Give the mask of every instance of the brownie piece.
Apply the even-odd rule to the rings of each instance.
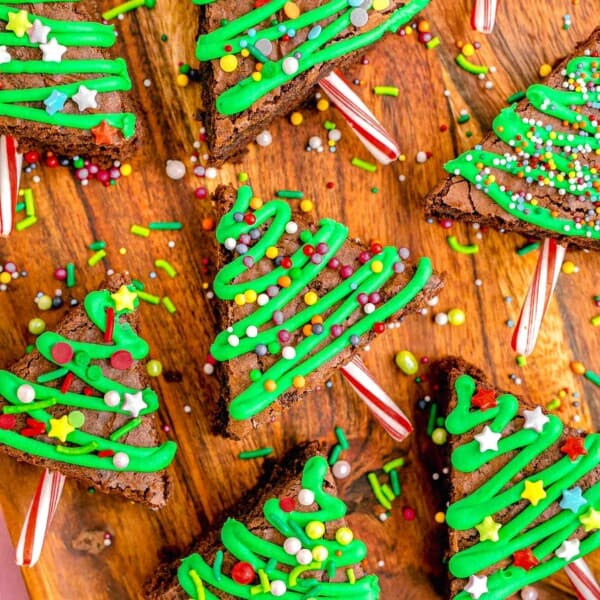
[[[439,184],[425,199],[426,213],[430,216],[479,223],[483,226],[514,232],[533,238],[555,237],[559,242],[590,249],[600,249],[600,223],[596,210],[600,197],[600,180],[594,169],[600,168],[598,122],[600,115],[597,78],[600,72],[597,58],[600,54],[600,27],[568,57],[559,62],[543,83],[531,86],[522,100],[501,112],[494,122],[494,128],[475,149],[466,152],[444,166],[451,175]],[[509,161],[503,169],[498,168],[498,161],[509,156]]]
[[[346,506],[337,497],[336,485],[323,454],[323,449],[316,441],[304,445],[288,453],[281,463],[275,466],[268,478],[249,493],[219,525],[196,541],[185,554],[185,558],[161,566],[147,582],[144,589],[144,598],[151,600],[180,600],[197,597],[189,585],[189,573],[198,563],[199,556],[208,565],[213,565],[218,553],[222,553],[222,565],[220,569],[220,580],[216,582],[203,581],[203,586],[222,600],[228,600],[248,596],[237,595],[234,590],[224,591],[224,586],[239,580],[239,563],[253,561],[257,563],[266,562],[283,549],[289,558],[285,563],[279,558],[272,567],[264,566],[272,587],[276,580],[286,581],[289,592],[307,591],[318,584],[325,598],[328,586],[348,585],[346,568],[351,567],[356,581],[345,596],[338,593],[337,597],[361,599],[376,599],[380,593],[377,578],[366,574],[359,563],[367,550],[358,539],[348,543],[348,538],[338,542],[347,527],[345,519]],[[299,538],[303,538],[301,545],[305,553],[325,544],[336,554],[337,568],[334,575],[317,566],[299,575],[297,584],[290,583],[289,574],[297,563]],[[307,522],[306,514],[317,512],[314,518],[325,526],[322,539],[305,537],[303,526],[294,525],[295,534],[290,533],[290,524]],[[229,547],[222,541],[228,537],[219,530],[230,528],[234,519],[243,533],[238,538],[244,550],[244,557],[239,556],[242,550]],[[270,548],[255,552],[250,549],[251,541],[245,530],[262,542],[270,544]],[[247,586],[259,582],[253,571],[254,565],[249,565],[252,576],[242,589],[248,594]],[[307,487],[311,474],[318,473],[316,488]],[[270,503],[269,513],[273,518],[266,519],[265,503]],[[319,504],[321,489],[328,496]],[[271,505],[279,502],[280,512]],[[296,536],[296,544],[290,541]]]
[[[216,359],[215,373],[221,385],[215,424],[217,430],[239,439],[253,429],[276,419],[279,412],[290,406],[301,396],[324,385],[331,376],[385,329],[383,322],[402,320],[407,315],[420,311],[442,289],[442,278],[432,270],[429,259],[421,259],[417,265],[402,260],[395,248],[369,244],[347,237],[346,227],[326,218],[316,225],[308,214],[284,200],[274,200],[255,211],[247,207],[252,191],[247,185],[237,190],[230,186],[219,186],[214,196],[222,216],[216,237],[223,244],[217,252],[217,273],[214,289],[216,297],[226,301],[215,302],[217,317],[223,331],[211,346],[211,356]],[[376,268],[384,268],[376,282],[369,274]],[[270,210],[274,220],[265,216]]]
[[[234,86],[252,76],[257,64],[263,64],[261,86],[268,80],[271,71],[281,74],[283,58],[290,57],[295,61],[294,52],[311,35],[311,39],[318,39],[317,26],[323,28],[357,9],[345,7],[324,19],[319,19],[307,26],[294,27],[295,20],[280,10],[269,13],[265,21],[257,26],[258,34],[247,39],[252,50],[251,56],[243,57],[233,50],[229,59],[236,68],[224,70],[220,57],[210,59],[204,58],[203,45],[213,41],[206,34],[214,35],[225,22],[231,23],[245,16],[258,6],[253,0],[243,0],[233,3],[226,0],[218,0],[200,7],[200,34],[197,54],[201,62],[200,66],[203,88],[204,124],[206,128],[211,164],[218,166],[230,158],[240,155],[250,143],[276,118],[287,114],[307,100],[313,93],[318,80],[327,75],[333,70],[352,63],[364,52],[364,47],[344,52],[340,57],[322,61],[292,77],[284,77],[283,84],[266,92],[249,106],[232,114],[226,114],[217,107],[220,97]],[[324,41],[321,46],[330,47],[334,44],[348,42],[381,26],[394,16],[393,31],[417,14],[430,0],[390,1],[388,7],[382,10],[368,9],[368,22],[362,26],[346,25],[328,42]],[[261,31],[270,25],[274,18],[294,29],[292,35],[276,36],[268,42],[260,37]],[[295,4],[302,18],[311,10],[322,9],[330,3],[324,0],[298,0]],[[258,39],[256,46],[261,53],[255,59],[254,38]],[[367,42],[372,44],[382,36],[377,34]],[[219,49],[228,43],[225,37]],[[281,7],[283,2],[272,3]],[[405,15],[396,21],[398,14]]]
[[[6,108],[0,110],[0,135],[9,135],[15,138],[22,153],[32,150],[49,151],[61,156],[86,156],[104,166],[115,160],[124,160],[133,153],[138,143],[140,128],[135,116],[136,108],[129,92],[131,83],[124,60],[113,55],[114,33],[112,26],[96,23],[100,16],[96,0],[84,0],[80,2],[26,2],[5,8],[8,13],[0,18],[5,35],[9,35],[9,17],[22,9],[28,13],[27,20],[31,25],[27,31],[13,31],[14,39],[6,48],[12,60],[0,65],[2,76],[1,102],[7,102]],[[32,87],[48,90],[41,98],[3,98],[15,90],[22,90],[25,95]],[[44,39],[51,46],[54,38],[67,52],[55,54],[50,48],[48,58],[55,58],[42,63]],[[80,86],[96,80],[100,89],[95,97],[96,107],[91,106],[94,100],[85,90],[81,93]],[[66,69],[72,61],[88,61],[83,74],[75,67],[62,74],[57,70]],[[45,101],[58,92],[66,95],[47,108]],[[44,67],[14,69],[17,61],[32,65],[39,63]],[[92,61],[103,61],[101,66],[105,71],[97,71]],[[79,46],[82,37],[89,40],[89,44]],[[103,128],[96,135],[92,130],[99,126]],[[69,119],[74,119],[68,127],[64,121]],[[27,46],[31,37],[33,46]],[[50,27],[49,32],[42,27]]]
[[[450,435],[451,470],[449,484],[449,507],[446,514],[449,531],[448,553],[450,597],[468,599],[481,592],[481,598],[507,598],[522,588],[563,569],[567,563],[600,547],[597,531],[600,527],[600,514],[596,512],[598,501],[600,469],[597,449],[600,438],[597,434],[582,435],[528,400],[497,390],[479,369],[459,358],[450,357],[432,365],[432,381],[437,383],[438,405],[447,413],[446,428]]]
[[[143,355],[147,352],[147,344],[137,335],[140,317],[136,311],[122,310],[111,300],[111,294],[128,288],[130,280],[121,275],[114,275],[106,281],[101,292],[92,292],[83,303],[72,309],[58,325],[55,332],[45,332],[36,340],[36,348],[21,358],[8,371],[0,371],[0,450],[20,461],[56,471],[105,493],[116,494],[154,509],[163,507],[169,495],[171,482],[164,468],[172,461],[176,446],[172,441],[162,442],[155,416],[157,398],[150,388]],[[112,341],[107,342],[104,333],[107,329],[101,304],[113,308],[115,316]],[[23,409],[30,402],[49,401],[51,405],[13,414],[11,408]],[[117,429],[138,423],[113,441],[108,439]],[[94,304],[93,294],[101,294],[100,301]],[[91,321],[92,316],[101,323],[102,329]]]

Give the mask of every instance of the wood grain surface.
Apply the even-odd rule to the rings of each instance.
[[[523,369],[516,367],[507,320],[516,318],[535,265],[536,252],[520,258],[515,251],[525,240],[512,235],[487,232],[478,240],[475,229],[455,225],[452,231],[463,243],[478,242],[481,251],[474,256],[458,255],[447,248],[445,229],[423,220],[421,198],[442,177],[442,163],[478,140],[510,94],[537,80],[539,65],[558,60],[600,22],[600,10],[596,0],[501,2],[496,31],[488,37],[471,32],[469,22],[470,0],[433,0],[425,14],[442,45],[429,51],[414,36],[393,36],[367,54],[370,63],[353,69],[352,76],[364,81],[360,92],[384,123],[397,135],[407,159],[371,174],[350,166],[351,157],[370,158],[333,109],[322,114],[309,106],[300,128],[281,120],[270,128],[275,142],[267,149],[252,147],[240,165],[225,166],[211,182],[193,176],[190,158],[200,125],[194,118],[199,107],[199,86],[177,87],[174,82],[179,63],[193,61],[196,11],[187,0],[161,0],[152,12],[142,8],[117,23],[121,51],[130,63],[147,128],[144,146],[133,162],[133,174],[108,190],[94,181],[84,188],[64,169],[38,169],[42,181],[33,184],[39,219],[37,226],[0,241],[0,261],[13,260],[29,275],[12,282],[0,298],[0,366],[8,366],[32,340],[26,331],[28,319],[41,315],[52,327],[64,310],[40,314],[33,301],[38,290],[52,295],[58,286],[52,270],[72,260],[77,266],[77,287],[64,293],[80,299],[101,281],[106,269],[126,270],[146,283],[149,292],[170,297],[178,309],[173,316],[161,307],[143,305],[144,331],[155,357],[180,381],[157,380],[162,419],[180,446],[173,468],[174,492],[170,505],[158,514],[101,494],[93,494],[69,481],[39,565],[23,572],[32,600],[123,600],[139,598],[142,583],[163,557],[185,547],[256,482],[264,462],[238,460],[239,451],[272,444],[277,456],[304,439],[319,439],[334,443],[333,426],[343,426],[351,442],[352,476],[341,485],[341,496],[350,504],[352,524],[370,548],[369,565],[381,578],[384,599],[439,598],[444,574],[441,553],[445,532],[432,518],[445,504],[414,438],[399,446],[386,436],[340,377],[334,378],[332,388],[313,395],[286,413],[282,420],[237,443],[210,434],[207,414],[215,398],[215,383],[201,370],[215,328],[205,288],[214,247],[211,234],[202,230],[202,220],[215,214],[210,202],[194,198],[195,187],[234,181],[240,172],[247,173],[258,195],[267,198],[280,188],[301,189],[315,201],[316,215],[342,219],[356,236],[409,247],[414,256],[430,255],[438,269],[447,273],[447,288],[434,312],[462,307],[468,319],[462,327],[434,325],[431,313],[413,319],[377,339],[365,362],[409,415],[427,388],[396,370],[392,357],[401,349],[410,349],[417,357],[459,354],[485,369],[497,385],[546,405],[564,387],[570,392],[560,411],[566,421],[589,430],[599,423],[598,389],[570,372],[568,363],[575,358],[600,371],[600,340],[589,319],[599,312],[592,299],[600,290],[600,256],[569,252],[579,271],[561,277],[536,349]],[[40,472],[1,456],[0,503],[15,542]],[[399,454],[409,457],[401,476],[403,492],[387,522],[381,523],[364,474]],[[455,65],[456,40],[482,42],[473,62],[497,66],[491,90]],[[72,538],[88,528],[113,532],[113,546],[95,557],[71,549]],[[335,120],[344,134],[336,153],[307,153],[303,150],[310,135],[324,136],[323,120]],[[129,226],[157,220],[182,220],[183,232],[154,232],[147,240],[129,234]],[[561,574],[538,586],[543,599],[569,596],[567,579]],[[88,244],[97,238],[107,241],[107,258],[93,268],[87,267]],[[188,164],[188,176],[177,182],[165,177],[165,160],[177,158]],[[167,258],[180,273],[172,280],[162,272],[151,278],[156,258]],[[373,96],[371,89],[375,84],[399,86],[399,98]],[[416,508],[417,518],[409,523],[401,517],[404,504]],[[414,160],[418,150],[433,154],[424,165]],[[472,116],[464,126],[455,121],[463,108]],[[562,29],[563,14],[570,12],[573,24],[567,32]],[[574,391],[582,396],[579,408],[572,405]],[[600,570],[600,556],[588,559]],[[511,373],[523,380],[516,386]]]

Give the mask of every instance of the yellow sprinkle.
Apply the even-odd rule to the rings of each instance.
[[[129,176],[132,172],[132,168],[130,164],[126,163],[126,164],[121,165],[120,170],[121,175],[126,177]]]
[[[436,523],[444,523],[445,519],[445,514],[442,512],[438,512],[434,515],[434,519]]]
[[[3,271],[5,272],[0,273],[0,284],[7,284],[11,282],[12,278],[9,272]]]
[[[325,98],[321,98],[317,103],[317,109],[322,112],[328,110],[330,105],[329,101]]]
[[[250,206],[253,210],[257,210],[261,208],[264,205],[263,200],[257,197],[253,197],[251,201],[250,202]]]
[[[462,46],[461,50],[464,56],[469,57],[474,55],[475,51],[475,49],[473,45],[469,43],[467,43]]]
[[[578,269],[575,264],[571,261],[565,261],[562,266],[562,272],[566,274],[571,274],[576,273]]]
[[[304,301],[308,306],[312,306],[318,302],[319,298],[317,293],[313,291],[308,291],[304,296]]]
[[[267,248],[266,253],[267,258],[271,259],[275,259],[279,254],[279,251],[277,247],[273,246]]]
[[[236,70],[238,66],[238,60],[236,56],[230,54],[223,56],[220,60],[220,66],[223,71],[230,73]]]
[[[257,72],[253,72],[252,75],[252,79],[256,82],[258,82],[262,80],[262,77],[261,73]]]
[[[236,294],[234,298],[234,302],[239,306],[244,306],[246,302],[246,300],[244,294],[243,294],[239,293],[241,294]]]
[[[245,48],[243,49],[242,49],[240,53],[243,56],[241,57],[247,58],[250,54],[250,52]]]
[[[283,8],[285,16],[290,19],[295,19],[299,17],[301,13],[300,9],[295,2],[290,1],[285,3]]]
[[[381,273],[383,269],[383,264],[382,262],[378,260],[374,260],[371,264],[371,270],[375,273]]]
[[[302,376],[295,376],[293,379],[293,386],[298,389],[304,388],[305,386],[305,378]]]
[[[244,294],[245,301],[248,303],[252,303],[256,302],[257,298],[257,292],[254,290],[247,290]]]
[[[270,392],[275,391],[276,387],[276,382],[273,380],[266,380],[264,384],[264,388],[265,390]]]
[[[539,74],[541,77],[545,77],[549,75],[552,71],[552,66],[546,63],[540,66],[539,70]]]
[[[177,75],[176,82],[177,86],[182,87],[186,87],[189,83],[189,79],[188,75],[181,73]]]
[[[292,125],[297,126],[301,125],[303,121],[303,117],[302,113],[296,111],[292,113],[290,117],[290,121]]]
[[[305,199],[300,202],[300,208],[303,212],[307,213],[312,211],[314,206],[313,202],[311,200]]]

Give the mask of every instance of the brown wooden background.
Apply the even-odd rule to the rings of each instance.
[[[202,374],[202,365],[215,329],[203,287],[202,259],[212,257],[211,235],[202,232],[201,220],[211,214],[211,202],[194,199],[193,188],[206,183],[193,176],[189,159],[200,128],[193,118],[199,102],[198,85],[182,89],[173,85],[178,63],[192,61],[197,12],[186,0],[162,0],[154,11],[140,10],[117,24],[149,125],[146,145],[134,161],[134,173],[109,190],[94,182],[84,189],[63,169],[38,171],[43,181],[34,187],[40,221],[37,226],[0,243],[0,260],[15,260],[30,276],[17,280],[0,297],[0,365],[9,365],[30,341],[25,324],[38,313],[32,299],[38,290],[52,294],[57,285],[52,276],[54,268],[71,260],[78,266],[77,298],[100,282],[105,269],[126,269],[147,283],[149,292],[169,295],[179,310],[172,317],[161,307],[143,306],[144,332],[165,369],[182,373],[181,383],[158,381],[163,417],[181,447],[172,471],[176,484],[171,504],[158,514],[101,494],[91,495],[72,482],[68,483],[40,564],[24,574],[32,599],[126,599],[139,597],[143,580],[158,565],[161,547],[185,545],[257,481],[263,463],[238,461],[238,451],[272,444],[279,455],[300,441],[317,438],[333,443],[333,426],[342,425],[351,441],[352,477],[342,485],[342,494],[355,512],[352,522],[370,548],[370,565],[382,578],[383,598],[438,598],[434,582],[444,575],[438,552],[445,528],[433,524],[433,515],[444,504],[411,441],[399,447],[390,441],[339,377],[329,392],[317,394],[296,406],[278,423],[238,443],[211,436],[206,415],[214,396],[214,383]],[[534,81],[541,63],[552,63],[590,33],[600,19],[599,7],[593,0],[501,2],[496,32],[488,38],[469,31],[470,0],[434,0],[425,13],[442,45],[429,51],[413,37],[391,37],[386,44],[368,53],[370,64],[353,71],[364,83],[362,94],[399,139],[407,161],[368,174],[349,165],[352,156],[369,157],[333,110],[325,114],[305,109],[305,123],[298,129],[283,121],[271,127],[275,142],[269,149],[253,148],[241,165],[225,167],[209,185],[234,181],[238,172],[248,173],[258,195],[268,197],[280,188],[301,189],[316,202],[317,215],[342,218],[356,235],[410,247],[415,255],[430,254],[437,268],[447,272],[447,288],[437,310],[462,307],[468,315],[464,327],[436,326],[429,315],[414,319],[377,340],[365,361],[409,415],[424,389],[394,368],[393,355],[403,348],[433,358],[455,352],[485,368],[497,384],[547,404],[562,387],[582,393],[581,425],[598,424],[598,389],[571,374],[567,364],[575,357],[600,371],[600,338],[588,320],[600,311],[591,298],[600,291],[600,256],[570,252],[580,272],[562,276],[536,351],[522,371],[515,366],[506,319],[515,318],[536,261],[535,253],[520,258],[514,250],[524,242],[517,236],[486,233],[474,258],[449,251],[442,228],[424,222],[420,200],[442,174],[442,162],[479,139],[508,95]],[[0,502],[15,541],[40,472],[0,457]],[[409,463],[402,473],[403,499],[396,501],[392,518],[382,525],[375,517],[376,506],[363,475],[390,457],[408,453]],[[483,43],[473,61],[497,66],[492,91],[454,65],[457,39]],[[115,534],[113,546],[96,558],[71,550],[71,541],[82,529],[107,529]],[[345,134],[336,154],[307,154],[302,150],[310,135],[326,136],[321,124],[326,117],[335,121]],[[181,233],[154,233],[146,240],[129,234],[130,225],[154,220],[181,220],[186,226]],[[107,241],[108,257],[102,264],[87,268],[88,244],[97,238]],[[186,179],[176,183],[165,176],[164,161],[178,157],[190,167]],[[180,272],[172,281],[163,273],[151,281],[154,259],[167,258]],[[401,90],[399,98],[377,98],[369,91],[374,84],[397,85]],[[453,231],[462,242],[476,241],[474,229],[455,225]],[[418,518],[407,523],[400,513],[404,504],[417,508]],[[418,150],[432,151],[432,158],[423,166],[414,160]],[[463,107],[473,116],[466,125],[457,125],[456,118]],[[572,29],[562,31],[562,15],[571,13]],[[42,314],[51,326],[60,316],[60,311]],[[522,386],[514,386],[508,377],[513,372],[523,378]],[[556,576],[552,583],[565,586],[565,576]],[[563,597],[566,592],[550,592],[544,597]],[[446,134],[438,130],[443,123],[450,125]],[[577,413],[571,408],[564,412],[567,419]]]

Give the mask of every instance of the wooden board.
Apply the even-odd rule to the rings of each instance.
[[[186,0],[162,0],[153,12],[142,9],[117,24],[148,124],[146,143],[130,176],[109,190],[94,182],[83,188],[63,169],[37,171],[42,181],[34,186],[40,223],[0,244],[0,261],[13,260],[29,273],[0,294],[0,366],[16,359],[31,340],[26,328],[29,318],[40,315],[32,301],[39,290],[52,294],[59,285],[52,277],[53,269],[70,261],[76,262],[78,283],[72,294],[79,299],[101,281],[105,269],[126,270],[144,281],[152,294],[168,294],[178,309],[172,317],[161,307],[143,306],[144,333],[166,370],[182,374],[180,382],[157,381],[163,408],[160,415],[181,447],[172,470],[175,482],[172,503],[158,514],[101,494],[92,495],[69,481],[39,565],[23,572],[32,598],[116,600],[140,597],[141,582],[158,566],[163,547],[183,548],[214,521],[224,507],[234,505],[259,476],[263,462],[237,460],[238,451],[272,444],[278,456],[301,441],[318,438],[333,444],[333,426],[342,424],[351,442],[352,476],[340,487],[353,512],[352,523],[370,548],[369,564],[382,579],[383,598],[438,598],[444,574],[439,555],[445,528],[434,524],[433,516],[444,503],[413,441],[395,445],[369,416],[356,397],[337,376],[331,388],[300,403],[279,422],[238,443],[211,436],[205,414],[214,400],[214,384],[201,370],[215,327],[203,287],[205,260],[214,252],[210,233],[202,232],[202,219],[214,213],[209,201],[194,199],[195,187],[233,181],[240,172],[248,173],[257,194],[267,198],[280,188],[302,189],[315,203],[317,215],[343,219],[355,235],[409,247],[414,256],[430,255],[438,269],[447,273],[447,287],[435,311],[460,307],[467,313],[465,326],[435,326],[431,314],[415,318],[376,340],[365,361],[409,415],[426,388],[398,372],[392,358],[402,348],[433,359],[449,353],[460,354],[484,368],[497,384],[546,405],[563,387],[582,395],[581,407],[560,409],[568,421],[577,415],[582,428],[598,425],[598,389],[572,374],[567,366],[574,357],[599,370],[600,340],[589,319],[598,312],[591,298],[600,291],[600,256],[569,252],[579,272],[562,276],[535,352],[524,369],[516,368],[507,320],[516,318],[536,261],[535,252],[520,258],[514,250],[524,242],[519,237],[488,232],[478,241],[474,229],[455,225],[453,231],[462,242],[478,242],[481,251],[473,257],[450,252],[442,227],[424,222],[420,199],[442,175],[442,163],[475,142],[488,127],[508,95],[536,80],[539,65],[555,61],[591,32],[600,17],[597,2],[501,2],[496,32],[488,38],[469,31],[469,0],[434,1],[425,14],[442,43],[436,50],[426,50],[415,37],[391,36],[385,44],[367,53],[370,62],[352,73],[363,81],[361,93],[399,139],[407,160],[370,174],[349,165],[352,157],[370,158],[334,111],[305,110],[305,122],[298,129],[283,120],[271,128],[275,143],[268,149],[252,148],[242,164],[223,168],[209,183],[191,174],[176,183],[165,176],[166,159],[189,160],[200,125],[193,119],[198,105],[198,85],[180,88],[174,84],[178,63],[193,61],[196,10]],[[0,503],[15,541],[40,472],[0,457]],[[409,456],[402,474],[403,494],[386,524],[376,518],[377,507],[363,475],[397,455]],[[497,67],[492,91],[455,65],[456,39],[483,44],[473,60]],[[114,533],[114,545],[96,558],[71,550],[71,541],[82,529],[106,529]],[[325,135],[322,124],[327,119],[337,122],[344,135],[336,153],[307,154],[303,149],[310,135]],[[155,220],[180,220],[186,225],[182,233],[153,233],[148,240],[130,235],[129,226]],[[108,257],[93,269],[86,266],[88,244],[98,238],[107,241]],[[156,279],[149,278],[155,258],[167,258],[180,274],[173,280],[160,271]],[[400,87],[399,98],[374,97],[370,91],[375,83]],[[407,523],[400,512],[403,505],[415,507],[418,518]],[[565,596],[553,586],[539,585],[546,598]],[[416,164],[415,155],[421,150],[433,153],[425,164]],[[460,126],[455,119],[464,107],[472,119]],[[41,314],[51,327],[63,311]],[[568,590],[565,577],[560,574],[549,583]],[[562,15],[572,15],[572,28],[562,31]],[[522,385],[515,385],[509,375],[522,377]],[[600,568],[599,556],[589,559]]]

